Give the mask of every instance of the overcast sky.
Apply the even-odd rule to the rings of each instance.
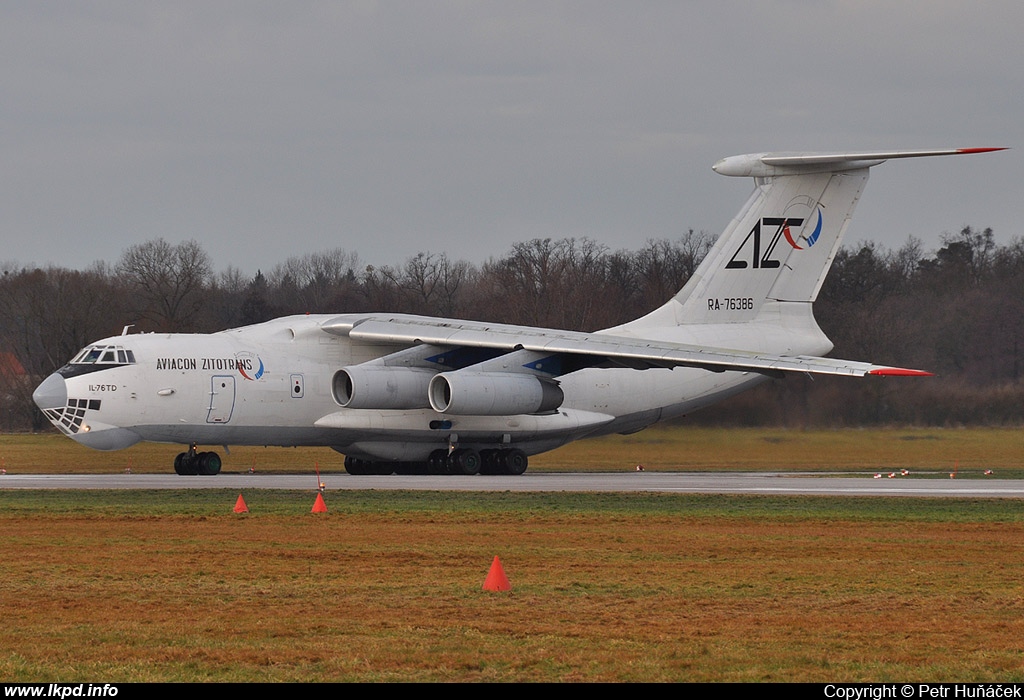
[[[765,150],[841,150],[1011,146],[1007,153],[887,163],[875,169],[846,241],[875,240],[895,249],[913,234],[934,250],[943,234],[968,225],[993,228],[1001,245],[1024,235],[1024,2],[765,0],[761,1],[415,2],[44,2],[29,0],[0,3],[0,261],[84,268],[96,260],[116,261],[126,246],[157,238],[202,241],[219,271],[234,265],[249,276],[293,256],[338,247],[357,252],[364,264],[396,264],[423,250],[477,263],[504,254],[515,240],[587,236],[612,249],[636,249],[652,238],[676,238],[690,228],[718,234],[744,202],[752,181],[718,176],[710,166],[722,156]]]

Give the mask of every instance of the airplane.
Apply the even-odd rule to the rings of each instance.
[[[210,334],[123,333],[89,345],[34,390],[34,402],[60,431],[81,444],[100,450],[118,450],[142,441],[188,445],[173,461],[178,475],[218,474],[222,460],[216,451],[197,451],[201,445],[326,446],[343,454],[350,474],[523,474],[531,457],[581,438],[638,431],[655,423],[687,414],[774,378],[794,374],[864,376],[927,376],[926,371],[822,357],[834,347],[814,320],[812,308],[872,168],[890,159],[983,153],[1003,148],[968,149],[829,153],[759,153],[722,158],[712,168],[721,175],[754,178],[754,191],[683,288],[662,306],[629,323],[590,333],[392,313],[297,315]]]

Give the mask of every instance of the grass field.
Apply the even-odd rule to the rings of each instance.
[[[722,470],[873,471],[898,469],[925,470],[945,474],[955,469],[965,476],[993,468],[1000,476],[1024,476],[1024,431],[1010,428],[975,428],[969,429],[911,428],[817,430],[693,428],[668,426],[652,428],[632,436],[615,436],[575,442],[560,449],[530,458],[531,471],[605,471],[630,470],[642,463],[646,469],[681,471]],[[96,452],[55,433],[0,435],[0,466],[11,473],[110,473],[131,469],[136,472],[171,472],[174,455],[183,448],[172,445],[141,444],[119,452]],[[232,447],[229,455],[216,445],[209,448],[221,451],[225,472],[244,472],[251,468],[264,472],[312,472],[317,465],[324,472],[343,471],[343,456],[327,448],[288,448]]]
[[[4,560],[0,588],[0,678],[10,681],[710,681],[1024,681],[1024,511],[1017,502],[735,497],[727,496],[329,492],[327,514],[310,515],[313,492],[248,492],[249,515],[232,514],[236,492],[156,492],[0,492]],[[507,594],[480,590],[494,555],[500,556],[514,589]]]
[[[310,514],[315,492],[246,491],[250,514],[235,515],[235,491],[4,491],[0,475],[0,680],[117,682],[136,681],[1024,681],[1024,506],[1017,500],[990,500],[712,496],[661,494],[555,494],[329,491],[327,514]],[[781,469],[851,471],[903,468],[978,475],[987,467],[1004,477],[1021,473],[1020,436],[1011,430],[749,431],[658,429],[629,437],[583,442],[532,460],[531,469],[691,469]],[[7,471],[167,471],[174,446],[147,446],[120,453],[94,453],[58,436],[9,436],[0,440]],[[226,471],[341,469],[341,457],[328,450],[239,449],[224,461]],[[480,589],[495,554],[501,558],[514,590],[487,594]]]

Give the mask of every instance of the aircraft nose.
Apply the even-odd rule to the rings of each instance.
[[[42,382],[33,393],[32,397],[37,406],[42,410],[48,409],[63,408],[67,405],[67,389],[64,377],[57,373],[53,373]]]

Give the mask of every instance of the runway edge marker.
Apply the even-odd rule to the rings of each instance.
[[[326,513],[328,510],[322,495],[322,493],[318,493],[315,501],[313,506],[311,510],[312,513]]]
[[[511,591],[511,586],[497,554],[494,558],[487,576],[483,585],[483,590],[488,591]]]

